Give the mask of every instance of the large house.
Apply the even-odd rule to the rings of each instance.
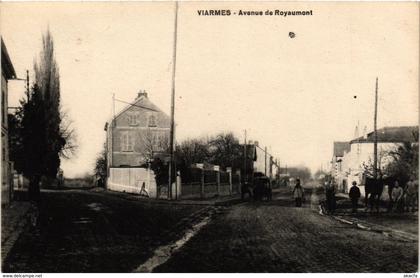
[[[339,184],[339,189],[343,191],[346,191],[347,185],[346,180],[343,175],[344,174],[343,169],[343,158],[345,154],[346,153],[350,151],[350,143],[348,142],[334,142],[333,153],[332,162],[331,160],[332,165],[331,174],[335,181],[341,181]]]
[[[107,170],[108,174],[107,187],[112,190],[139,193],[143,184],[150,195],[156,194],[156,185],[154,179],[154,175],[151,170],[147,169],[149,162],[154,158],[164,156],[167,151],[169,145],[170,127],[170,118],[149,100],[147,93],[141,90],[134,101],[117,114],[104,126],[107,133]]]
[[[12,166],[9,160],[8,135],[8,80],[16,78],[16,73],[2,38],[1,40],[1,94],[2,98],[1,103],[1,144],[2,148],[1,152],[2,166],[2,178],[1,193],[2,199],[1,197],[2,206],[6,205],[10,202],[12,190],[11,185],[11,178],[10,180]]]
[[[333,176],[338,185],[338,188],[345,192],[349,189],[350,185],[354,181],[363,186],[363,176],[366,167],[373,165],[374,143],[374,132],[370,132],[361,137],[354,139],[347,143],[343,142],[335,142],[334,147],[334,153],[332,169]],[[414,143],[418,141],[418,126],[404,126],[400,127],[385,127],[377,130],[378,160],[378,167],[383,169],[391,162],[391,157],[388,155],[389,151],[394,150],[400,146],[405,142],[409,142]]]

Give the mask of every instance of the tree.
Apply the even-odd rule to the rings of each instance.
[[[318,169],[314,174],[314,176],[313,174],[315,180],[321,180],[328,176],[329,174],[328,172],[320,169]]]
[[[232,169],[237,169],[241,168],[243,159],[243,147],[239,144],[239,140],[236,138],[232,132],[227,133],[222,133],[218,134],[215,138],[211,139],[209,143],[210,163],[217,165],[219,165],[222,169],[226,169],[226,167],[232,167]]]
[[[209,153],[207,141],[201,138],[196,139],[187,139],[180,143],[176,145],[175,150],[176,168],[181,172],[181,176],[183,181],[187,182],[191,180],[190,169],[191,165],[195,163],[201,163],[209,161]]]
[[[96,160],[95,165],[94,172],[96,176],[98,176],[104,180],[106,180],[105,179],[107,175],[107,153],[106,144],[105,142],[103,149],[98,156]]]
[[[14,168],[18,173],[22,173],[23,171],[25,159],[24,158],[24,154],[22,138],[22,128],[23,110],[22,106],[15,111],[15,114],[8,114],[8,124],[9,154],[10,160],[14,162]],[[23,105],[22,101],[20,105]]]
[[[60,156],[67,158],[74,153],[76,148],[74,131],[71,127],[71,123],[62,120],[66,118],[66,114],[61,112],[60,101],[60,80],[59,69],[55,59],[53,38],[48,30],[42,39],[43,48],[40,54],[39,61],[34,63],[35,83],[38,87],[40,96],[43,102],[43,114],[45,125],[45,139],[44,168],[43,175],[51,179],[55,178],[60,165]]]
[[[30,100],[26,102],[22,101],[23,109],[23,115],[21,123],[21,133],[22,150],[24,154],[24,160],[22,166],[22,172],[29,180],[29,196],[30,200],[38,201],[40,196],[39,182],[42,176],[45,172],[45,168],[46,158],[45,153],[47,150],[46,139],[46,127],[44,111],[45,109],[45,104],[42,98],[39,87],[35,84],[30,95]]]
[[[387,175],[397,178],[404,185],[409,179],[411,175],[416,179],[418,179],[419,171],[418,173],[419,161],[419,149],[418,143],[404,142],[404,143],[396,148],[396,149],[389,152],[389,155],[392,159],[385,169]]]
[[[377,172],[378,176],[376,176],[380,179],[384,178],[388,176],[386,172],[384,167],[385,167],[384,162],[388,157],[389,156],[389,152],[385,150],[381,149],[380,149],[378,153],[377,160]],[[362,163],[362,167],[365,175],[368,177],[373,178],[374,176],[374,164],[372,160],[373,159],[369,157],[368,161]]]
[[[208,146],[205,140],[201,138],[196,139],[189,139],[185,140],[178,145],[177,145],[175,150],[175,154],[177,161],[177,165],[184,165],[188,167],[195,163],[201,163],[208,160],[209,154]]]
[[[144,132],[140,133],[141,149],[139,150],[143,163],[149,163],[155,159],[158,154],[167,153],[169,152],[169,139],[166,133],[161,133],[154,131],[149,128]]]
[[[60,157],[68,158],[74,153],[77,146],[74,131],[71,127],[71,123],[68,119],[67,115],[60,110],[60,84],[58,66],[55,60],[54,53],[53,40],[49,30],[43,37],[43,47],[40,55],[39,62],[35,62],[34,66],[35,76],[35,81],[30,91],[28,100],[21,100],[21,108],[14,116],[10,116],[9,121],[12,127],[11,132],[10,143],[12,158],[16,165],[16,169],[29,179],[29,199],[39,201],[40,191],[40,182],[42,177],[46,177],[48,182],[56,177],[60,164]]]
[[[289,167],[287,168],[287,173],[288,173],[290,177],[299,178],[303,181],[302,182],[309,180],[311,177],[311,173],[310,169],[304,166],[299,166],[295,167]],[[286,170],[285,168],[281,168],[282,172],[286,172],[285,170]]]

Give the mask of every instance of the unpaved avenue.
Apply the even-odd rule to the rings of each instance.
[[[131,272],[142,263],[152,256],[155,249],[181,237],[185,228],[191,225],[196,218],[201,219],[201,211],[208,209],[202,206],[165,205],[126,200],[107,193],[96,194],[91,192],[76,190],[67,191],[46,191],[42,193],[42,203],[39,215],[39,228],[28,227],[22,234],[9,254],[3,267],[3,272],[24,272],[28,273],[57,272]]]
[[[340,223],[328,217],[319,215],[307,205],[303,208],[295,208],[288,192],[285,192],[270,203],[247,203],[232,207],[205,227],[171,258],[166,263],[155,269],[156,272],[413,272],[417,271],[418,251],[417,242],[404,242],[371,232],[356,229],[348,225]]]
[[[308,203],[305,208],[294,208],[288,190],[279,195],[271,203],[245,203],[222,210],[217,209],[210,222],[188,241],[163,264],[152,270],[159,272],[413,272],[417,271],[417,242],[402,242],[371,232],[359,230],[326,217],[318,215],[315,210],[317,202],[316,196],[312,196],[313,208]],[[91,192],[71,191],[67,192],[44,192],[40,215],[40,228],[29,228],[22,234],[7,259],[2,271],[11,272],[131,272],[149,260],[160,247],[170,245],[183,237],[185,230],[208,215],[209,207],[163,205],[126,200],[107,193],[96,194]]]

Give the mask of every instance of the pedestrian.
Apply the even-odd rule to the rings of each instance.
[[[400,211],[401,209],[401,205],[403,194],[403,189],[399,186],[399,182],[396,180],[394,184],[394,186],[391,193],[390,207],[392,211]]]
[[[140,193],[140,197],[141,196],[149,197],[149,195],[145,187],[145,182],[143,182],[142,185]]]
[[[325,190],[326,196],[327,210],[332,213],[335,211],[335,187],[332,181],[327,181],[326,184]]]
[[[294,188],[292,193],[295,200],[295,203],[296,207],[300,207],[302,206],[302,202],[304,198],[304,190],[301,185],[300,183],[300,179],[297,179],[296,182],[296,184]]]
[[[357,212],[358,200],[360,198],[361,194],[359,189],[357,186],[356,180],[352,182],[352,187],[351,187],[349,192],[349,196],[351,200],[352,206],[352,213],[356,213]]]
[[[405,189],[405,194],[404,211],[410,212],[408,211],[414,212],[415,210],[415,205],[417,197],[418,192],[417,191],[418,189],[413,177],[411,176],[409,181],[407,183]]]

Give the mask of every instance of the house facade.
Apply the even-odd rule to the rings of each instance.
[[[370,132],[362,137],[357,138],[347,143],[349,147],[344,149],[342,156],[338,156],[337,162],[337,166],[333,166],[332,173],[339,188],[348,193],[348,189],[354,180],[360,187],[364,187],[363,182],[365,168],[373,165],[374,155],[374,132]],[[391,151],[396,149],[405,142],[415,143],[418,139],[418,126],[403,126],[401,127],[385,127],[378,130],[377,133],[378,138],[377,145],[377,149],[378,167],[383,170],[393,159],[387,154]],[[364,194],[364,190],[360,191]]]
[[[347,187],[347,182],[345,178],[344,179],[343,162],[343,158],[345,154],[349,151],[350,151],[350,147],[351,147],[349,142],[334,142],[333,151],[333,155],[331,163],[332,163],[331,174],[331,175],[336,182],[339,181],[337,185],[338,185],[338,190],[343,191],[345,192]]]
[[[170,117],[168,116],[149,100],[148,95],[145,91],[140,91],[134,101],[117,114],[106,124],[105,129],[107,133],[107,163],[108,179],[107,184],[109,189],[136,193],[144,182],[149,191],[155,191],[154,176],[151,170],[147,169],[148,163],[156,157],[163,157],[169,145],[170,127]],[[135,173],[133,179],[126,181],[121,180],[131,172]]]
[[[273,157],[267,152],[267,148],[264,148],[260,147],[258,141],[254,141],[255,149],[255,156],[253,166],[253,170],[255,174],[257,172],[263,174],[268,177],[271,178],[273,177],[273,166],[272,168],[273,161]]]
[[[1,184],[2,194],[2,206],[9,204],[11,200],[12,189],[11,186],[11,176],[12,164],[9,160],[8,132],[8,80],[16,78],[16,74],[12,63],[5,45],[2,38],[1,40],[1,98],[2,96],[1,105],[1,144],[2,148],[1,152],[2,168],[2,180]]]

